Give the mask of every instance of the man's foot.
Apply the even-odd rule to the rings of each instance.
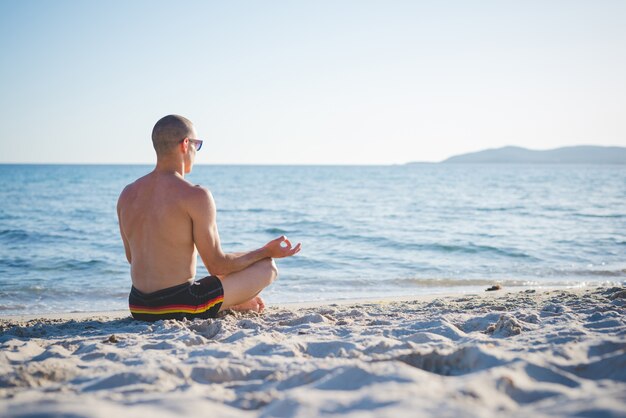
[[[236,311],[247,312],[255,312],[260,313],[264,310],[265,306],[264,302],[260,296],[257,296],[243,303],[229,307],[228,309]]]

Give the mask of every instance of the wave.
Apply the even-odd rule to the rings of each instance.
[[[626,277],[626,268],[616,269],[553,269],[549,274],[555,276],[560,275],[568,277]]]
[[[28,232],[20,229],[9,229],[0,231],[0,241],[6,243],[10,243],[29,240],[31,236]]]
[[[345,259],[349,257],[336,258],[322,257],[313,257],[302,254],[299,254],[298,256],[281,260],[281,264],[291,265],[300,269],[314,269],[320,271],[329,271],[336,270],[340,271],[346,267],[352,265]]]
[[[503,248],[485,245],[480,245],[469,243],[466,245],[434,244],[429,244],[424,247],[445,252],[458,252],[470,254],[485,253],[490,253],[515,258],[535,259],[537,258],[528,254],[510,249]]]
[[[491,254],[513,258],[519,258],[531,260],[539,260],[537,258],[524,252],[509,248],[491,246],[487,245],[475,244],[470,242],[462,245],[437,243],[409,243],[395,240],[383,237],[371,237],[360,235],[341,235],[333,233],[320,235],[320,239],[325,237],[344,241],[357,242],[374,245],[389,249],[415,251],[425,251],[440,252],[446,254],[452,253],[475,254]]]
[[[345,229],[341,226],[321,221],[299,220],[294,222],[285,222],[276,227],[272,227],[260,230],[262,232],[272,234],[297,234],[301,236],[306,236],[320,238],[325,234],[319,235],[316,233],[322,230],[340,230]],[[326,234],[327,238],[331,236],[331,234]],[[340,237],[338,235],[334,237]]]
[[[55,300],[62,301],[91,300],[122,299],[127,297],[131,286],[130,279],[128,282],[112,287],[92,286],[86,285],[71,286],[67,283],[60,285],[56,283],[25,284],[15,288],[8,292],[5,292],[5,296],[13,300],[9,302],[15,305],[32,300],[34,296],[45,295],[45,301],[51,301]],[[8,301],[4,301],[6,305]]]
[[[249,208],[245,209],[231,208],[218,208],[218,213],[270,213],[281,214],[285,216],[294,217],[302,217],[307,215],[301,212],[291,210],[283,209],[261,208]]]
[[[463,287],[484,286],[488,286],[496,284],[506,284],[507,287],[516,287],[537,285],[537,281],[527,280],[501,279],[466,279],[444,278],[401,278],[391,280],[390,282],[398,286],[412,286],[432,288]],[[550,285],[542,282],[542,285]]]
[[[467,208],[470,209],[474,209],[475,211],[482,212],[499,212],[514,211],[518,210],[527,209],[526,207],[522,206],[511,206],[507,207],[503,206],[504,207],[483,207]]]
[[[78,260],[66,259],[56,260],[46,264],[42,263],[34,268],[40,271],[81,271],[88,270],[104,266],[109,264],[105,262],[100,260],[93,259],[82,261]]]
[[[283,235],[289,233],[290,231],[284,229],[278,228],[268,228],[262,231],[269,234],[279,235]]]
[[[271,209],[256,208],[242,209],[218,208],[218,212],[221,213],[253,213],[274,212],[278,212],[278,211]]]
[[[339,225],[322,221],[301,219],[297,221],[291,222],[287,222],[283,225],[297,230],[312,231],[317,231],[321,229],[343,230],[344,226]]]
[[[568,280],[564,277],[560,280],[546,280],[544,276],[538,280],[520,278],[516,279],[510,278],[491,278],[471,278],[467,279],[451,278],[399,278],[388,281],[389,283],[399,287],[441,288],[460,287],[477,287],[490,286],[495,284],[499,284],[505,287],[560,287],[585,286],[591,283],[598,285],[597,281],[588,282],[573,280]],[[607,280],[606,284],[616,285],[621,281]]]
[[[4,267],[20,269],[24,269],[31,268],[32,264],[31,260],[25,258],[17,257],[12,258],[0,258],[0,267]]]
[[[55,234],[34,232],[32,231],[27,231],[23,229],[6,229],[0,231],[0,242],[6,244],[27,243],[31,244],[44,243],[51,243],[66,240],[67,238],[63,236]]]
[[[0,232],[0,242],[7,243],[7,244],[16,242],[27,241],[34,239],[32,235],[22,229],[5,229]]]
[[[22,311],[26,309],[27,309],[27,306],[26,305],[18,304],[8,305],[0,304],[0,311]]]
[[[59,259],[57,258],[48,260],[39,258],[35,259],[31,259],[18,257],[8,258],[0,259],[0,267],[5,267],[22,271],[36,271],[40,272],[57,271],[80,271],[93,270],[101,273],[109,271],[117,271],[112,269],[103,270],[103,267],[109,267],[110,263],[100,260],[93,259],[89,260]]]
[[[626,218],[626,214],[603,214],[583,213],[575,213],[571,216],[586,218],[600,218],[613,219],[611,218],[619,219]]]

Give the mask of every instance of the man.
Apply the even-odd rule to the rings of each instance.
[[[131,266],[132,289],[129,298],[130,310],[134,318],[151,321],[162,319],[203,318],[215,317],[219,311],[226,309],[261,312],[264,308],[263,300],[257,295],[277,278],[277,270],[272,259],[292,256],[300,251],[302,244],[293,245],[284,235],[253,251],[227,254],[222,251],[216,220],[216,207],[211,193],[205,188],[192,185],[183,176],[191,172],[196,154],[204,143],[198,139],[193,124],[186,118],[176,115],[169,115],[159,120],[153,128],[152,140],[157,156],[155,170],[126,187],[119,197],[117,208],[120,230],[127,258]],[[211,276],[194,281],[198,252]]]

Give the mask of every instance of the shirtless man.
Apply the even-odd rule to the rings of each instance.
[[[184,175],[191,172],[196,153],[202,145],[191,122],[182,116],[170,115],[159,120],[153,128],[152,139],[157,156],[155,170],[126,187],[119,197],[117,208],[120,230],[127,258],[131,266],[132,289],[129,298],[130,310],[134,318],[151,321],[162,319],[203,318],[215,317],[219,311],[226,309],[262,311],[265,305],[258,294],[277,278],[277,269],[273,259],[292,256],[300,251],[301,243],[293,246],[287,238],[282,236],[253,251],[227,254],[222,251],[216,220],[216,207],[211,193],[205,188],[192,185],[184,179]],[[195,281],[197,252],[212,276]]]

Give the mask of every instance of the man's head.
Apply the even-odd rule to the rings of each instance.
[[[190,172],[192,167],[198,145],[196,131],[191,121],[179,115],[169,115],[160,119],[155,125],[152,132],[152,138],[153,146],[157,154],[157,159],[183,158],[186,168],[186,172]]]

